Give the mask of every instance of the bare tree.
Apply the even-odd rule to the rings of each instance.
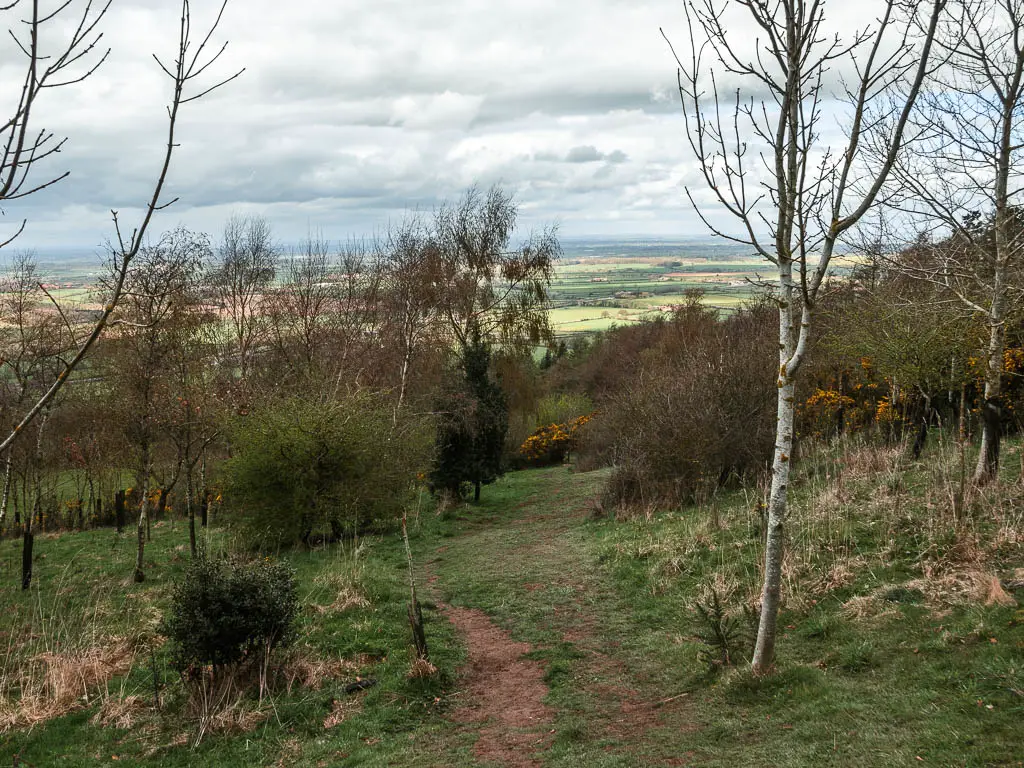
[[[166,361],[166,375],[161,379],[162,411],[159,415],[159,428],[175,448],[169,476],[161,481],[160,504],[164,503],[169,494],[183,478],[185,510],[189,528],[190,551],[194,557],[197,553],[197,545],[195,512],[197,504],[196,469],[208,446],[219,436],[223,405],[213,392],[214,354],[220,321],[199,300],[197,285],[193,282],[186,287],[181,309],[166,326],[169,355]]]
[[[62,180],[68,173],[37,179],[33,173],[39,161],[58,152],[66,141],[35,125],[34,110],[41,95],[50,89],[69,86],[88,78],[108,56],[97,48],[103,35],[97,29],[110,4],[99,6],[88,0],[83,3],[67,0],[51,11],[42,11],[38,0],[14,0],[0,7],[0,12],[16,12],[27,4],[29,14],[8,31],[24,63],[24,77],[20,97],[0,131],[3,148],[0,164],[0,205],[19,199]],[[130,230],[124,229],[116,211],[112,212],[115,233],[114,252],[116,269],[102,310],[91,328],[77,339],[75,352],[68,356],[52,384],[46,389],[0,443],[0,453],[9,451],[21,431],[44,411],[101,336],[121,298],[128,269],[141,248],[154,214],[175,202],[163,200],[163,192],[176,142],[176,127],[181,106],[201,98],[240,75],[240,71],[224,79],[200,85],[199,80],[221,56],[227,46],[214,47],[211,39],[221,20],[228,0],[222,1],[206,33],[200,39],[193,38],[191,1],[182,0],[177,49],[173,61],[166,63],[154,55],[158,65],[172,82],[172,96],[168,109],[166,146],[154,186],[138,225]],[[70,26],[71,34],[57,50],[46,52],[40,42],[47,27],[60,29]],[[0,243],[0,247],[9,244],[27,225],[23,220],[16,232]]]
[[[56,314],[48,311],[46,293],[39,279],[33,253],[17,252],[14,257],[0,291],[0,376],[0,406],[5,430],[13,427],[27,404],[42,394],[38,386],[39,380],[46,380],[60,367],[59,354],[67,349],[68,335]],[[10,495],[14,454],[9,450],[5,457],[3,489],[0,499],[0,529],[4,522]]]
[[[264,338],[267,326],[263,304],[276,276],[278,254],[274,244],[269,223],[263,217],[234,215],[226,223],[222,241],[217,251],[210,276],[211,288],[222,309],[226,313],[232,340],[231,362],[236,368],[243,387],[248,376],[254,349]]]
[[[423,344],[430,338],[436,314],[438,286],[431,266],[437,262],[434,246],[426,221],[420,215],[410,215],[389,229],[380,247],[381,261],[384,265],[381,296],[388,309],[384,322],[386,336],[397,345],[399,358],[398,391],[393,417],[396,422],[407,395],[413,364],[420,352]]]
[[[143,558],[150,517],[151,490],[160,420],[171,407],[166,398],[166,381],[172,376],[178,328],[187,322],[181,316],[188,312],[189,297],[202,264],[208,257],[209,248],[206,238],[179,227],[162,237],[158,244],[142,247],[124,277],[124,297],[113,321],[111,337],[106,343],[104,361],[113,401],[135,469],[135,485],[141,499],[137,529],[137,554],[134,580],[144,582]],[[115,279],[119,277],[119,261],[110,265]]]
[[[767,673],[773,666],[792,450],[796,381],[806,354],[814,320],[815,304],[841,237],[856,224],[875,203],[900,148],[909,116],[929,66],[931,46],[945,0],[911,2],[906,12],[927,14],[922,40],[914,39],[910,23],[900,23],[897,1],[884,2],[875,27],[846,37],[827,29],[824,0],[733,0],[718,4],[710,0],[686,0],[690,49],[685,61],[676,54],[687,137],[715,204],[721,206],[737,226],[721,227],[708,217],[689,188],[686,194],[712,233],[749,247],[775,267],[779,315],[776,438],[773,460],[760,622],[752,665],[756,673]],[[823,131],[833,69],[841,73],[838,98],[848,105],[846,139],[841,146],[831,146]],[[872,166],[864,162],[864,137],[889,116],[893,117],[888,154]],[[902,86],[906,98],[891,101],[890,92]],[[752,48],[744,48],[752,27],[756,36]],[[727,81],[731,85],[728,95],[719,88]]]
[[[330,244],[321,237],[310,234],[303,243],[300,253],[291,253],[283,270],[284,274],[282,284],[268,296],[266,313],[270,321],[270,334],[277,357],[284,362],[292,377],[306,378],[322,364],[327,338],[330,334],[332,316],[337,297]]]
[[[997,476],[1002,416],[1000,403],[1008,313],[1024,295],[1024,284],[1014,281],[1014,272],[1024,268],[1024,214],[1019,207],[1024,186],[1024,0],[949,0],[948,13],[938,31],[935,44],[944,53],[945,65],[937,68],[912,117],[918,132],[894,165],[893,181],[901,188],[892,205],[922,220],[925,228],[946,233],[926,259],[896,261],[907,274],[943,287],[948,309],[951,300],[986,324],[988,333],[985,361],[981,448],[973,477],[981,484]]]

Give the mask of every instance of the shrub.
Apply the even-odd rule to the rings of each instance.
[[[698,652],[698,659],[706,665],[710,671],[733,665],[744,659],[751,646],[751,614],[745,606],[745,613],[741,616],[727,609],[725,603],[729,596],[723,593],[715,584],[704,587],[694,603],[697,620],[696,638],[702,646]]]
[[[527,440],[556,425],[567,428],[579,417],[592,414],[594,408],[590,398],[584,394],[569,392],[560,392],[545,395],[525,409],[521,409],[510,413],[509,431],[506,438],[505,460],[509,468],[518,469],[528,466],[541,466],[529,459],[522,449]],[[557,463],[554,458],[550,463]]]
[[[386,528],[394,524],[413,492],[417,474],[425,466],[429,448],[429,432],[424,420],[403,418],[395,425],[393,411],[383,399],[364,394],[341,402],[321,403],[296,399],[260,410],[238,421],[233,432],[234,457],[224,467],[225,496],[230,506],[242,515],[254,544],[264,548],[301,542],[308,545],[318,538],[337,538],[354,531]]]
[[[200,557],[193,561],[174,590],[169,611],[159,630],[173,643],[172,663],[179,672],[186,674],[210,667],[216,669],[244,663],[252,659],[266,660],[274,649],[288,645],[294,637],[298,606],[297,587],[293,571],[286,565],[268,560],[255,560],[247,562]]]
[[[454,372],[453,385],[438,408],[439,413],[434,462],[430,474],[430,486],[436,492],[461,496],[467,485],[475,488],[474,499],[479,500],[481,485],[494,482],[504,471],[502,460],[509,420],[507,398],[502,389],[490,376],[491,351],[486,341],[476,332],[464,350],[459,371]]]
[[[771,339],[774,308],[760,304],[722,319],[693,296],[670,320],[645,323],[609,333],[587,365],[593,367],[596,404],[600,413],[587,427],[580,451],[580,468],[608,465],[615,467],[607,491],[607,502],[618,507],[672,506],[699,500],[723,484],[765,471],[770,459],[774,440],[776,346]]]
[[[578,417],[567,423],[553,423],[537,428],[520,446],[519,455],[525,465],[537,467],[548,466],[564,462],[571,452],[577,449],[580,431],[591,419],[591,414]]]
[[[548,394],[539,400],[536,407],[537,425],[554,424],[566,424],[578,418],[592,413],[594,409],[590,399],[587,395],[572,393]]]

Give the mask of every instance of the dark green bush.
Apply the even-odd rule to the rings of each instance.
[[[453,385],[439,403],[434,463],[430,473],[431,489],[458,495],[467,487],[474,487],[474,498],[479,499],[481,485],[494,482],[505,471],[502,462],[509,417],[506,394],[490,376],[491,352],[487,343],[476,333],[463,352],[461,364],[453,373]]]
[[[340,537],[359,531],[387,528],[394,524],[414,492],[417,473],[424,469],[429,454],[429,430],[424,422],[404,418],[395,423],[393,411],[385,400],[367,394],[338,402],[319,402],[294,399],[258,410],[236,422],[232,437],[234,454],[224,468],[225,498],[232,511],[242,516],[253,544],[265,549]]]
[[[193,561],[174,590],[170,609],[159,630],[172,642],[172,665],[181,673],[210,666],[218,668],[241,663],[253,658],[263,658],[276,648],[288,645],[294,639],[298,606],[297,587],[294,572],[286,565],[268,560],[238,561],[201,557]]]

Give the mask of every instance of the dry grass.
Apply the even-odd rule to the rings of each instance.
[[[920,590],[929,605],[936,608],[968,603],[978,603],[990,606],[994,605],[1011,606],[1016,604],[1016,600],[1002,588],[999,578],[992,573],[974,569],[960,569],[938,570],[926,568],[924,577],[907,582],[906,588]]]
[[[132,728],[144,714],[149,712],[150,708],[140,696],[134,695],[129,695],[124,697],[107,696],[91,720],[94,725],[105,727],[112,727],[126,730]]]
[[[881,475],[891,472],[901,461],[905,448],[904,444],[896,443],[889,445],[852,445],[844,451],[840,464],[842,478],[849,481],[866,480],[874,480]]]
[[[840,588],[848,586],[856,580],[858,573],[866,567],[867,561],[865,557],[859,556],[840,556],[835,559],[806,586],[806,590],[812,595],[820,597]]]
[[[330,601],[328,605],[313,603],[313,610],[321,614],[330,612],[341,613],[352,609],[369,607],[371,603],[366,594],[364,583],[363,545],[359,545],[349,549],[341,549],[335,567],[329,571],[318,576],[314,581],[314,586],[320,591],[324,592]]]
[[[136,662],[137,644],[123,638],[110,638],[105,644],[56,652],[49,651],[38,654],[16,668],[7,672],[9,676],[3,682],[3,698],[0,702],[0,732],[15,727],[33,726],[74,711],[90,704],[92,699],[113,677],[127,674]],[[16,699],[10,694],[14,689],[21,692]]]
[[[416,658],[411,666],[407,677],[410,679],[425,679],[433,677],[438,671],[437,667],[431,663],[428,659],[422,658]]]
[[[289,695],[296,686],[312,690],[319,690],[327,681],[348,678],[357,674],[361,667],[359,663],[344,659],[324,659],[316,657],[310,648],[292,649],[288,658],[278,666],[277,672]]]
[[[197,747],[208,733],[244,733],[252,730],[269,717],[270,708],[264,705],[262,695],[259,701],[253,702],[246,693],[254,687],[253,677],[259,673],[251,665],[234,666],[215,669],[208,667],[197,671],[185,682],[188,695],[187,709],[199,724],[192,746]]]
[[[324,720],[322,725],[326,729],[331,729],[341,724],[349,717],[361,709],[361,700],[356,698],[349,699],[333,699],[331,710]]]
[[[878,620],[900,616],[899,611],[876,594],[852,597],[843,604],[841,613],[845,618],[863,620],[867,619]]]
[[[370,600],[364,595],[362,591],[354,587],[350,587],[341,589],[330,607],[333,611],[341,613],[354,608],[363,608],[371,606]]]

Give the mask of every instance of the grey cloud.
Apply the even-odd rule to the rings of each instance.
[[[221,30],[231,43],[217,69],[225,74],[245,65],[241,79],[182,110],[167,193],[181,201],[157,218],[157,229],[183,222],[215,232],[232,209],[265,214],[284,240],[300,238],[311,225],[333,236],[372,231],[410,207],[429,208],[460,193],[469,183],[502,183],[516,194],[526,226],[559,218],[566,233],[602,230],[703,231],[681,190],[685,183],[700,184],[684,137],[679,105],[674,93],[675,64],[657,29],[662,26],[679,41],[685,25],[679,0],[522,0],[512,5],[463,0],[428,3],[405,0],[305,0],[301,8],[274,0],[230,0]],[[165,138],[166,82],[149,55],[171,52],[176,6],[163,0],[118,0],[103,28],[114,50],[106,65],[86,82],[48,95],[36,116],[69,143],[44,171],[73,173],[59,185],[5,207],[0,229],[28,217],[25,243],[99,243],[112,233],[109,210],[121,209],[124,222],[133,221],[151,191]],[[11,43],[0,43],[0,71],[6,84],[20,82],[8,65]],[[10,88],[0,83],[0,105]]]
[[[591,145],[577,146],[570,149],[565,158],[566,162],[571,163],[584,163],[597,162],[603,159],[604,155]]]
[[[628,156],[622,151],[617,149],[609,153],[603,153],[599,151],[592,145],[574,146],[565,156],[565,162],[572,163],[588,163],[604,161],[609,163],[616,164],[624,163],[628,160]]]

